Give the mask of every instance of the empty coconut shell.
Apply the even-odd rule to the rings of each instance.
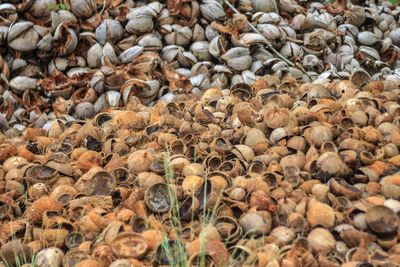
[[[329,253],[334,250],[336,243],[336,242],[332,234],[327,230],[321,227],[317,227],[312,230],[308,235],[307,240],[310,247],[316,254],[324,254]]]
[[[341,196],[342,195],[347,197],[351,199],[356,199],[360,197],[362,192],[357,188],[348,184],[343,179],[335,178],[331,178],[329,182],[329,186],[330,190],[333,194]]]
[[[54,169],[47,166],[33,166],[29,168],[28,168],[26,172],[26,176],[29,182],[33,184],[36,183],[42,182],[43,183],[50,184],[54,183],[57,178],[58,174],[58,172]]]
[[[83,170],[89,170],[93,167],[100,166],[102,166],[103,162],[103,158],[101,156],[98,152],[91,150],[87,150],[89,151],[84,152],[79,158],[77,162],[78,167]]]
[[[321,225],[327,228],[330,228],[334,226],[335,222],[335,214],[333,210],[329,205],[325,204],[313,199],[311,199],[308,204],[307,219],[311,227]]]
[[[163,183],[156,183],[151,186],[146,190],[144,198],[146,205],[151,211],[159,213],[167,212],[170,208],[171,202],[169,189],[167,184]]]
[[[271,229],[272,225],[272,221],[271,216],[268,212],[264,211],[258,211],[256,212],[249,212],[242,215],[239,220],[239,223],[242,228],[244,233],[255,233],[256,235],[265,234],[269,233]]]
[[[115,176],[110,173],[106,171],[99,171],[94,174],[90,179],[87,186],[88,187],[87,191],[87,195],[90,196],[101,195],[105,196],[110,195],[114,188],[116,187],[117,183]]]
[[[231,217],[226,216],[222,216],[217,218],[213,224],[218,231],[224,243],[225,242],[228,244],[236,244],[242,234],[242,229],[239,225],[236,219]]]
[[[127,160],[129,170],[134,173],[136,174],[147,171],[149,170],[154,159],[154,156],[149,152],[145,150],[139,150],[130,154]]]
[[[79,232],[70,232],[65,238],[65,244],[68,248],[72,248],[78,246],[84,242],[85,241],[85,237]]]
[[[90,257],[86,252],[78,250],[70,250],[64,257],[62,263],[63,266],[67,266],[70,267],[75,266],[80,262],[89,259]]]
[[[118,235],[113,241],[111,245],[112,251],[117,257],[128,258],[139,259],[143,257],[147,251],[148,245],[146,240],[141,234],[125,232]]]
[[[189,196],[186,200],[185,199],[179,207],[179,213],[181,220],[190,220],[194,218],[200,205],[199,201],[197,198]]]
[[[372,207],[367,210],[366,217],[367,224],[370,230],[380,237],[390,237],[396,234],[399,226],[399,219],[396,213],[391,209],[385,206],[381,205],[377,205]]]
[[[115,168],[112,172],[112,174],[116,179],[117,184],[125,184],[131,182],[132,182],[133,177],[132,176],[129,172],[128,169],[121,167],[117,168]]]
[[[129,222],[130,226],[132,227],[132,231],[139,233],[141,233],[147,229],[148,228],[148,224],[145,218],[142,216],[138,214],[132,216]]]
[[[196,194],[199,190],[203,183],[203,179],[199,176],[194,175],[190,175],[185,177],[182,184],[182,188],[185,194],[189,196]]]
[[[259,190],[252,193],[250,199],[250,207],[252,208],[256,208],[256,210],[262,210],[267,211],[273,215],[277,213],[278,205],[277,201],[271,197],[268,196],[264,191],[260,190]]]
[[[185,251],[185,248],[181,242],[182,241],[176,240],[167,240],[169,241],[165,241],[159,245],[158,246],[154,254],[153,263],[153,265],[165,265],[180,264],[182,259],[178,256]]]
[[[1,247],[0,252],[0,258],[5,262],[10,265],[15,265],[18,263],[25,262],[29,262],[33,255],[33,251],[32,248],[24,244],[22,244],[20,240],[13,240],[9,242],[8,242]]]
[[[35,260],[37,266],[60,266],[62,262],[64,256],[64,252],[60,249],[55,247],[51,247],[46,249],[42,250],[36,255]]]

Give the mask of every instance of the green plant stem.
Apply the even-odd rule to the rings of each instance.
[[[178,230],[182,229],[181,220],[179,210],[179,204],[177,200],[176,192],[169,186],[175,184],[174,179],[174,174],[172,166],[170,160],[170,152],[168,146],[166,146],[167,155],[164,159],[165,176],[167,181],[168,187],[168,193],[170,200],[171,210],[171,214],[173,218],[177,218],[177,220],[170,220],[170,224],[175,235],[180,241],[182,238],[182,232]],[[175,253],[175,249],[168,246],[168,240],[166,232],[165,234],[165,240],[163,244],[164,250],[167,256],[168,260],[172,266],[180,266],[184,267],[187,266],[187,256],[184,248],[180,242],[178,242],[177,250]],[[177,259],[174,259],[176,255]]]

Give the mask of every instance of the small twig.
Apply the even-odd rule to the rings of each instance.
[[[303,44],[305,42],[303,40],[299,40],[288,37],[286,37],[286,41],[287,39],[288,41],[300,44]]]
[[[100,18],[105,9],[106,5],[106,0],[103,0],[103,5],[102,9],[99,14],[100,16]]]
[[[0,15],[0,19],[7,23],[11,22],[10,21]]]
[[[306,75],[312,80],[312,77],[307,73],[302,65],[297,62],[295,63],[292,62],[286,58],[276,50],[268,40],[266,40],[266,45],[268,48],[270,50],[277,56],[285,62],[290,66],[292,67],[295,66],[297,67]],[[240,14],[242,14],[228,1],[230,0],[224,0],[225,4],[235,12],[235,13]],[[260,31],[253,25],[248,21],[247,20],[247,25],[254,31],[259,34],[262,35]]]

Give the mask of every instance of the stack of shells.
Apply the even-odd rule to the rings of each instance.
[[[2,89],[0,152],[0,254],[3,264],[16,265],[33,259],[37,266],[105,266],[178,265],[172,260],[180,260],[197,267],[199,259],[205,259],[208,266],[369,266],[400,263],[399,227],[400,197],[400,91],[397,80],[399,33],[397,18],[399,9],[384,1],[378,3],[353,1],[337,14],[325,9],[325,3],[298,1],[239,0],[234,4],[246,17],[230,14],[220,0],[182,1],[153,2],[72,0],[63,2],[68,10],[49,8],[55,0],[13,1],[0,5],[1,25],[0,85]],[[304,65],[308,76],[267,51],[266,39],[285,56]],[[248,19],[263,35],[252,32],[242,23]]]
[[[237,83],[243,82],[251,85],[266,74],[274,75],[282,79],[292,77],[299,81],[319,83],[349,78],[355,70],[365,71],[371,81],[390,80],[399,81],[398,47],[400,43],[400,29],[397,22],[400,8],[386,1],[339,1],[341,5],[335,9],[328,1],[262,0],[240,0],[235,3],[236,8],[245,15],[237,16],[220,0],[188,1],[183,0],[166,2],[121,0],[64,0],[57,4],[56,0],[21,1],[13,0],[0,5],[0,95],[1,128],[22,130],[28,125],[48,129],[52,122],[59,120],[65,123],[78,119],[93,118],[95,114],[105,109],[125,106],[132,96],[137,96],[143,104],[154,105],[159,98],[169,103],[178,91],[190,92],[200,96],[209,88],[226,89]],[[290,65],[265,48],[268,41],[285,57],[304,66],[307,74]],[[255,25],[259,33],[254,32],[245,22]]]
[[[93,120],[73,121],[65,124],[60,120],[53,121],[49,129],[26,127],[20,136],[13,138],[1,137],[0,159],[2,163],[0,179],[0,253],[7,262],[15,263],[15,250],[26,257],[34,255],[37,266],[79,266],[108,266],[175,265],[166,250],[195,267],[204,257],[208,264],[228,266],[357,266],[362,263],[371,266],[387,263],[400,264],[399,229],[400,195],[400,121],[399,88],[394,81],[363,81],[368,85],[360,86],[348,80],[325,83],[299,83],[293,78],[282,80],[273,75],[266,75],[260,80],[269,87],[262,89],[240,82],[227,89],[210,88],[199,98],[189,94],[176,94],[170,103],[160,101],[152,107],[145,106],[134,96],[124,109],[114,109],[98,113]],[[364,72],[352,73],[353,81],[360,81]]]

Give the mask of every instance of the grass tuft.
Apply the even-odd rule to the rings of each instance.
[[[164,159],[165,176],[168,186],[168,192],[171,204],[171,216],[177,220],[170,220],[171,231],[177,240],[183,240],[182,231],[181,216],[179,210],[179,205],[177,198],[176,192],[173,188],[176,186],[176,182],[170,158],[171,156],[168,146],[166,146],[167,155]],[[222,191],[220,192],[215,205],[211,211],[206,208],[207,202],[207,196],[208,176],[207,170],[206,169],[203,183],[204,189],[203,203],[201,203],[203,208],[198,214],[201,225],[201,231],[199,236],[200,242],[200,250],[196,265],[201,267],[205,267],[207,254],[205,250],[206,248],[206,241],[204,233],[204,229],[209,225],[212,225],[216,217],[217,209],[222,198]],[[172,240],[168,239],[168,234],[164,232],[165,236],[165,240],[161,245],[162,249],[162,253],[167,258],[168,262],[171,266],[180,266],[185,267],[189,265],[189,258],[182,242],[171,242]],[[194,162],[197,162],[197,147],[194,152]],[[192,198],[194,202],[195,196],[194,190],[192,190]],[[196,214],[192,213],[191,221],[193,222]],[[220,263],[216,266],[222,266]]]

